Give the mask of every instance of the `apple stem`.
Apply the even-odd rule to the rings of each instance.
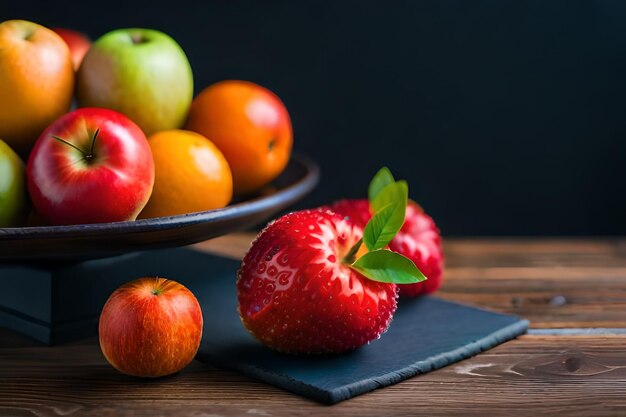
[[[131,36],[131,40],[133,43],[134,44],[139,44],[144,42],[144,39],[141,33],[133,33]]]
[[[71,143],[55,135],[51,135],[54,139],[77,150],[82,154],[84,159],[89,160],[93,159],[93,153],[94,145],[99,133],[100,129],[98,128],[97,128],[92,138],[90,149],[88,153]]]
[[[94,134],[91,142],[89,154],[84,156],[86,159],[90,159],[93,157],[93,153],[94,145],[99,133],[100,129],[98,128],[97,128]]]
[[[53,135],[51,135],[53,138],[79,151],[85,157],[86,157],[86,153],[81,149],[69,142],[57,136]]]
[[[361,237],[355,244],[344,257],[342,261],[343,261],[343,263],[351,265],[356,261],[355,257],[363,242],[363,240]]]
[[[154,280],[155,286],[152,288],[151,293],[156,296],[160,296],[163,292],[163,288],[165,285],[169,280],[165,278],[159,285],[159,278],[158,276],[154,278]]]

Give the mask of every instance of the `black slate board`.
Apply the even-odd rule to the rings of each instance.
[[[521,334],[527,330],[528,322],[517,317],[489,312],[430,297],[401,301],[390,329],[379,339],[353,352],[341,355],[316,357],[300,357],[281,354],[264,347],[245,331],[236,312],[235,272],[240,263],[220,258],[206,259],[208,270],[212,271],[210,280],[188,282],[188,286],[197,296],[202,306],[205,322],[203,341],[197,358],[220,367],[229,368],[284,389],[313,399],[320,402],[332,404],[372,390],[390,385],[417,374],[428,372],[472,356]]]

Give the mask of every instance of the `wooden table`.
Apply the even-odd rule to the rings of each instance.
[[[0,332],[0,416],[162,416],[362,416],[401,415],[450,416],[464,415],[551,416],[626,416],[626,239],[448,239],[445,243],[447,258],[445,285],[438,295],[443,298],[525,317],[531,321],[530,333],[465,361],[332,406],[324,406],[242,376],[196,362],[176,376],[150,381],[129,378],[116,372],[105,362],[95,339],[54,347],[42,347],[5,330]],[[233,235],[199,245],[200,249],[240,256],[249,244],[251,235]]]

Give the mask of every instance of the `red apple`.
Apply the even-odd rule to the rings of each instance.
[[[160,377],[180,371],[193,360],[200,344],[203,325],[202,313],[198,302],[189,289],[178,283],[164,278],[141,278],[123,285],[112,294],[103,308],[99,322],[99,338],[101,349],[108,362],[120,372],[130,375],[142,377]]]
[[[84,34],[80,32],[69,29],[61,28],[51,28],[55,32],[63,39],[70,49],[74,70],[77,71],[84,57],[88,51],[91,45],[90,39]]]
[[[48,222],[55,225],[110,222],[134,220],[146,204],[151,194],[154,181],[154,164],[149,144],[144,134],[138,126],[125,116],[112,110],[93,108],[82,108],[62,116],[45,129],[36,142],[27,164],[27,182],[30,195],[37,212]]]

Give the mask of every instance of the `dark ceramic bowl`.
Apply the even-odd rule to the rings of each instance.
[[[137,251],[186,245],[202,241],[259,224],[300,199],[314,188],[319,179],[319,168],[314,162],[302,156],[294,155],[284,172],[260,195],[237,201],[222,209],[193,213],[182,215],[124,222],[62,226],[11,228],[0,228],[0,263],[34,263],[52,261],[73,261],[109,257]]]

